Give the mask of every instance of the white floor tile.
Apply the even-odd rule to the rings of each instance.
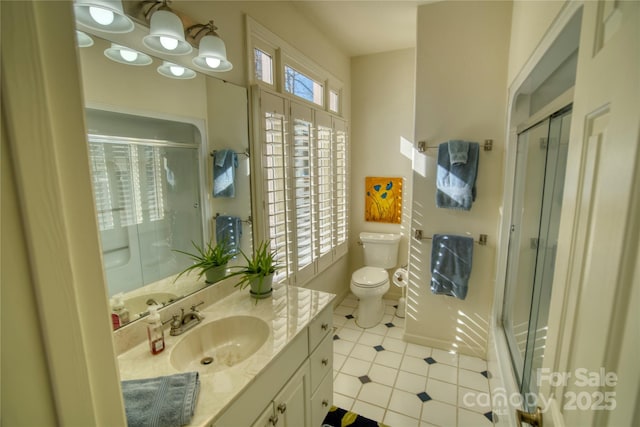
[[[398,370],[396,369],[377,364],[373,364],[370,369],[368,375],[372,381],[378,383],[393,387],[395,383],[398,372]]]
[[[333,361],[333,369],[339,371],[345,361],[347,357],[345,355],[339,354],[338,354],[334,352]]]
[[[458,410],[458,427],[492,427],[493,423],[488,419],[484,415],[460,408]]]
[[[432,348],[412,343],[408,343],[405,353],[406,355],[416,357],[423,358],[430,357],[432,352]]]
[[[405,350],[407,343],[401,340],[395,338],[391,338],[387,335],[384,339],[382,344],[385,350],[391,351],[403,354]],[[390,329],[396,329],[395,327]]]
[[[334,380],[334,393],[338,393],[350,397],[355,398],[359,392],[362,386],[362,384],[358,378],[348,375],[341,373],[340,372]]]
[[[379,351],[374,360],[375,363],[397,369],[401,366],[402,356],[401,354],[388,351]]]
[[[392,313],[386,314],[383,317],[381,323],[384,324],[391,322],[393,322],[392,321],[394,317],[393,311]]]
[[[427,377],[407,372],[401,370],[398,373],[395,385],[395,388],[413,393],[419,393],[425,391],[426,387]]]
[[[384,337],[380,335],[365,331],[366,332],[363,332],[358,342],[360,344],[372,346],[381,345],[384,339]]]
[[[489,393],[463,387],[458,387],[458,407],[467,409],[471,411],[483,414],[491,411],[491,399]]]
[[[384,415],[385,409],[356,399],[352,408],[352,411],[365,417],[375,421],[379,422],[383,419]]]
[[[429,366],[428,374],[429,378],[432,378],[447,382],[454,384],[457,384],[457,368],[449,365],[439,363],[435,363]]]
[[[346,327],[342,327],[337,331],[336,336],[337,334],[340,339],[348,340],[347,341],[357,342],[360,337],[362,334],[362,332],[358,330],[350,329]]]
[[[340,371],[343,373],[351,375],[358,377],[363,376],[367,374],[371,366],[371,362],[361,360],[351,357],[349,357],[344,363]]]
[[[349,355],[355,344],[354,342],[338,339],[340,340],[335,340],[333,341],[333,345],[334,353],[345,355]]]
[[[404,328],[405,324],[405,318],[401,318],[396,315],[392,321],[396,327],[403,328]]]
[[[395,302],[392,304],[386,304],[385,307],[385,314],[391,315],[395,315],[396,308],[393,306],[397,304]]]
[[[431,356],[433,358],[439,363],[442,363],[458,367],[458,354],[439,349],[433,349]]]
[[[432,424],[440,426],[446,426],[448,427],[456,425],[457,408],[455,406],[432,400],[424,402],[422,411],[421,420],[426,421]]]
[[[340,305],[340,306],[347,307],[356,308],[358,304],[358,302],[356,298],[354,297],[346,297],[342,302]]]
[[[336,326],[340,326],[344,325],[347,321],[347,319],[343,316],[334,314],[333,317],[333,325]]]
[[[401,327],[392,327],[394,328],[389,328],[388,333],[387,331],[386,337],[389,337],[398,339],[402,339],[404,335],[404,329]]]
[[[373,333],[371,334],[383,335],[383,337],[387,333],[389,328],[382,323],[379,323],[379,324],[371,328],[366,329],[366,332]]]
[[[379,406],[383,408],[387,407],[389,403],[389,399],[391,395],[392,389],[391,387],[376,383],[372,382],[363,385],[358,395],[357,400],[364,401],[371,404]]]
[[[352,407],[355,400],[355,399],[348,397],[338,393],[334,393],[333,396],[333,405],[339,407],[348,411],[350,411]]]
[[[426,393],[433,399],[442,402],[454,405],[457,405],[458,395],[458,387],[454,384],[444,382],[431,378],[427,379]]]
[[[477,372],[481,372],[487,370],[487,362],[479,358],[460,354],[459,357],[459,367],[469,370]]]
[[[391,398],[387,409],[404,414],[410,417],[418,419],[420,418],[423,403],[415,394],[400,390],[395,389],[392,393]]]
[[[361,360],[365,360],[370,362],[374,360],[378,352],[371,346],[368,346],[360,344],[356,344],[352,350],[350,356]]]
[[[353,329],[361,331],[364,331],[364,329],[358,326],[355,321],[355,318],[351,318],[353,319],[346,319],[342,326],[345,328]]]
[[[353,314],[355,308],[342,305],[340,305],[334,309],[334,314],[342,315],[343,316],[351,314]]]
[[[404,356],[400,369],[403,371],[414,373],[419,375],[426,376],[430,367],[426,361],[422,359],[410,356]]]
[[[383,423],[389,426],[398,427],[419,427],[419,420],[417,419],[411,418],[405,415],[399,414],[390,410],[387,410]]]
[[[488,379],[481,374],[477,372],[471,371],[464,369],[459,369],[458,376],[458,384],[461,386],[474,389],[480,391],[489,392],[489,386]]]

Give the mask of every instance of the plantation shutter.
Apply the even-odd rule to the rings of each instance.
[[[333,245],[337,256],[344,254],[347,250],[348,230],[348,177],[347,173],[348,157],[348,139],[346,122],[337,118],[333,118],[334,139],[333,144],[334,154],[333,152],[334,176],[335,180],[333,206],[334,226],[334,236]]]
[[[315,144],[314,168],[316,172],[314,188],[315,192],[314,197],[316,205],[317,225],[317,246],[318,272],[323,270],[333,262],[333,246],[334,226],[332,213],[334,192],[333,154],[333,137],[332,120],[330,115],[323,112],[316,112],[316,124],[317,130]]]

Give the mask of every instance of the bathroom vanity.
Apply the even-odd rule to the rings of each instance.
[[[194,416],[190,425],[211,427],[286,426],[319,426],[332,404],[333,386],[332,364],[333,350],[332,318],[334,294],[283,285],[276,285],[270,298],[255,302],[245,290],[235,290],[232,283],[221,283],[218,287],[227,289],[226,296],[210,304],[206,301],[200,312],[205,317],[201,323],[179,336],[171,336],[165,331],[166,350],[155,357],[150,354],[146,340],[136,340],[136,344],[123,349],[118,358],[121,380],[155,377],[189,371],[199,371],[201,385]],[[206,299],[206,295],[197,294],[182,304],[176,304],[163,310],[163,321],[182,309]],[[132,329],[143,325],[131,325],[128,338],[126,329],[116,335],[116,341],[129,340],[135,335],[142,337]]]

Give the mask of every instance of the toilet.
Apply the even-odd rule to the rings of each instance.
[[[359,236],[363,246],[365,266],[355,271],[352,275],[350,287],[351,291],[359,299],[356,315],[356,324],[363,328],[370,328],[375,326],[381,321],[384,314],[384,305],[382,299],[383,295],[389,290],[390,284],[389,274],[386,269],[394,268],[397,263],[400,234],[362,232]]]

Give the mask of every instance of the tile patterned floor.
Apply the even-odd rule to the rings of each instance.
[[[426,426],[473,427],[493,426],[486,362],[478,358],[455,354],[403,341],[404,319],[395,316],[395,301],[385,300],[385,316],[380,324],[366,330],[357,326],[354,318],[358,300],[350,294],[334,311],[334,405],[395,427],[422,427]]]

